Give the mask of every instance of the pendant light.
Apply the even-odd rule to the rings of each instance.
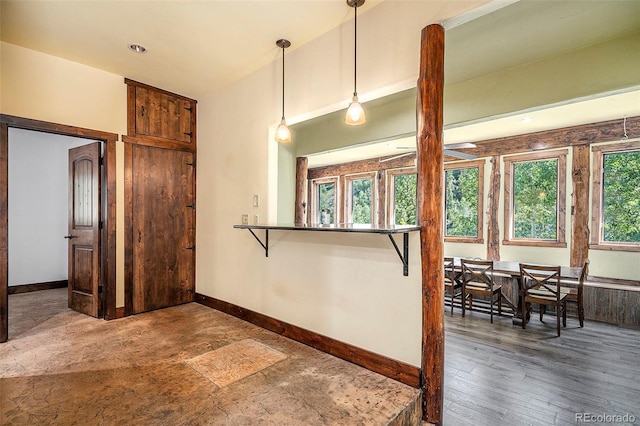
[[[364,4],[365,0],[346,0],[347,5],[354,8],[354,89],[352,101],[349,106],[346,114],[345,121],[346,125],[360,125],[366,122],[365,113],[358,99],[356,81],[357,83],[357,72],[356,74],[357,66],[357,8]]]
[[[285,91],[284,87],[285,81],[284,56],[284,52],[286,48],[290,47],[291,43],[285,39],[280,39],[276,41],[276,45],[282,49],[282,115],[281,122],[276,130],[275,135],[275,141],[279,143],[288,143],[292,140],[290,131],[287,125],[285,120],[284,107],[284,101]]]

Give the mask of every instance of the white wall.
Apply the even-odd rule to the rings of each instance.
[[[127,92],[123,77],[81,64],[3,42],[0,42],[0,94],[0,113],[126,135]],[[123,256],[124,228],[124,194],[123,190],[124,174],[124,151],[122,142],[116,145],[117,154],[116,199],[118,207],[116,218],[117,235],[116,272],[116,307],[124,306],[124,260]]]
[[[22,284],[33,284],[67,279],[68,240],[63,238],[68,232],[68,149],[90,143],[87,139],[75,138],[10,128],[9,132],[8,209],[9,225],[8,229],[9,265],[8,280],[10,286]]]
[[[379,235],[332,234],[271,231],[270,236],[270,255],[265,259],[264,251],[247,231],[233,229],[244,213],[259,213],[264,221],[276,221],[278,153],[271,133],[280,119],[281,62],[277,61],[224,89],[199,100],[198,140],[197,292],[227,301],[366,349],[415,365],[420,365],[421,325],[421,278],[419,272],[419,239],[417,234],[410,236],[410,277],[403,277],[400,261],[387,238]],[[384,2],[358,17],[359,87],[362,100],[414,86],[418,75],[420,34],[423,26],[443,20],[433,2]],[[286,115],[290,122],[346,107],[352,94],[353,46],[352,20],[299,49],[287,52]],[[260,194],[263,204],[256,209],[252,205],[253,194]],[[461,10],[475,4],[460,2]],[[279,54],[274,46],[274,59]]]

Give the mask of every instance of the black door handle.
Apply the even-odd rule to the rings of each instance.
[[[72,235],[68,235],[63,237],[66,239],[70,239],[77,238],[77,236]]]

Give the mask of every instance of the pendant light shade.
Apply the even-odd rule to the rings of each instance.
[[[284,101],[285,91],[284,87],[285,81],[285,74],[284,52],[286,48],[290,47],[291,43],[285,39],[280,39],[276,41],[276,45],[282,49],[282,116],[281,121],[275,133],[275,141],[279,143],[288,143],[292,141],[291,133],[286,123],[284,111]]]
[[[348,125],[360,125],[365,123],[366,119],[364,110],[358,99],[357,92],[357,8],[364,4],[365,0],[347,0],[347,5],[354,8],[354,89],[353,96],[345,117],[345,123]]]
[[[279,125],[276,130],[275,137],[275,141],[279,143],[288,143],[292,141],[291,133],[288,127],[284,118],[285,117],[283,117],[280,124]]]

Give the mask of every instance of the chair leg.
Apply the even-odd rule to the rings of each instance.
[[[461,292],[461,303],[462,313],[462,317],[465,317],[466,303],[466,294],[464,290],[464,285]]]
[[[493,323],[493,308],[495,301],[494,303],[493,295],[491,295],[490,302],[490,322]]]
[[[560,311],[561,307],[560,305],[556,305],[556,309],[557,327],[557,335],[559,338],[560,334]]]
[[[524,295],[522,295],[521,298],[521,310],[522,320],[521,318],[522,329],[525,329],[526,327],[526,323],[527,319],[526,315],[527,309]]]
[[[539,304],[539,314],[540,320],[542,323],[543,319],[543,314],[544,314],[546,309],[546,305]]]
[[[578,313],[580,326],[581,328],[584,327],[584,308],[582,298],[580,294],[578,297]]]
[[[498,313],[501,317],[502,313],[502,297],[501,293],[498,293]]]
[[[562,305],[562,310],[563,316],[562,314],[563,320],[563,327],[567,328],[566,327],[566,319],[567,315],[566,304],[566,300],[565,300]]]

